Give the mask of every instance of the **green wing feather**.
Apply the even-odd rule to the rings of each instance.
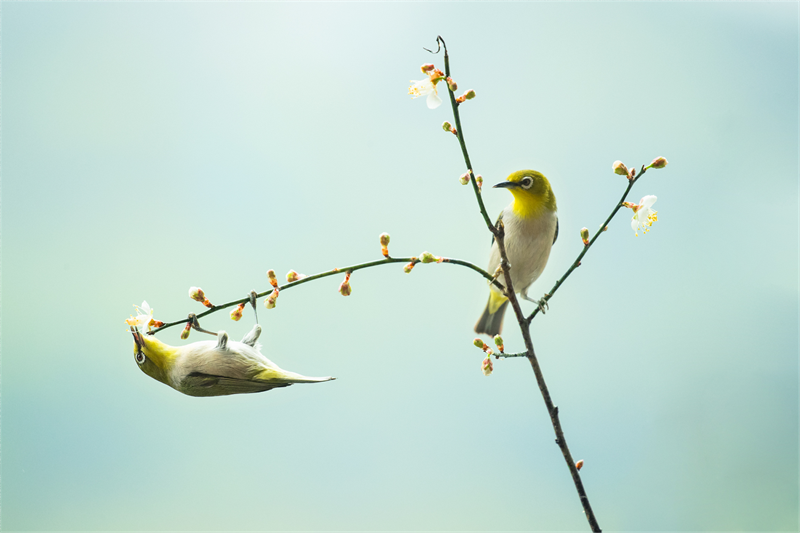
[[[288,386],[292,383],[273,383],[255,380],[241,379],[207,374],[199,372],[193,372],[185,377],[180,385],[180,390],[188,395],[197,396],[214,396],[234,394],[263,392],[275,388]]]

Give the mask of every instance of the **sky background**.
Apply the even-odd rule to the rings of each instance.
[[[338,295],[339,276],[285,291],[274,310],[259,309],[265,355],[283,368],[309,375],[335,375],[338,381],[214,399],[187,397],[147,377],[137,367],[124,320],[145,299],[166,322],[204,309],[186,296],[189,286],[201,286],[212,302],[226,302],[269,287],[265,271],[313,273],[380,258],[378,234],[389,231],[396,257],[430,252],[486,265],[490,241],[471,190],[457,182],[465,168],[456,139],[439,128],[452,115],[447,104],[433,111],[406,93],[423,62],[443,66],[442,56],[428,54],[438,34],[446,38],[459,91],[472,87],[478,96],[460,108],[474,169],[491,185],[522,168],[535,168],[549,177],[558,201],[560,235],[532,297],[544,294],[581,251],[580,227],[596,230],[621,196],[626,183],[610,169],[616,159],[637,167],[663,155],[670,166],[645,174],[628,199],[657,194],[658,221],[647,236],[634,237],[628,211],[619,214],[532,327],[534,343],[573,454],[586,462],[581,475],[601,528],[610,531],[796,531],[798,527],[798,3],[2,3],[2,530],[581,531],[589,530],[529,365],[523,358],[497,361],[493,376],[483,377],[472,330],[489,292],[478,274],[453,265],[419,265],[407,276],[397,264],[354,273],[350,298]],[[223,310],[201,323],[240,339],[254,324],[250,309],[237,324]],[[492,218],[511,200],[508,191],[485,188],[484,199]],[[507,317],[504,339],[509,352],[522,350],[521,334]],[[184,342],[177,326],[157,336],[173,345],[208,338],[196,331]]]

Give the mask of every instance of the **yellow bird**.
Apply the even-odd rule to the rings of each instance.
[[[556,200],[549,182],[545,176],[535,170],[521,170],[511,174],[506,181],[493,186],[497,188],[507,188],[512,194],[515,200],[502,211],[498,220],[502,220],[505,228],[504,241],[510,267],[511,279],[514,291],[524,299],[536,303],[542,308],[546,303],[542,300],[537,301],[528,297],[527,293],[531,285],[542,273],[547,263],[551,249],[558,235],[558,224]],[[508,300],[496,286],[490,285],[491,292],[485,309],[475,326],[475,332],[493,336],[500,333]],[[500,264],[500,253],[497,243],[493,240],[488,271],[493,274]],[[506,284],[504,276],[501,272],[497,280],[502,284]]]
[[[135,327],[130,328],[134,338],[134,359],[145,374],[185,394],[192,396],[215,396],[235,394],[261,392],[298,383],[312,383],[333,380],[333,377],[309,377],[283,370],[260,353],[260,346],[257,341],[262,329],[256,324],[249,334],[240,342],[230,341],[227,332],[219,331],[217,341],[201,341],[178,347],[170,346],[150,335],[144,335]]]

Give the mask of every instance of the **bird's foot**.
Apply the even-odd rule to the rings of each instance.
[[[545,294],[545,296],[538,300],[531,298],[525,293],[520,295],[524,300],[537,304],[539,310],[543,313],[544,315],[549,308],[549,305]]]

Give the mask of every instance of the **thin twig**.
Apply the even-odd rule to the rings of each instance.
[[[543,300],[547,303],[570,274],[581,265],[581,261],[594,243],[603,232],[612,219],[623,205],[631,189],[635,183],[648,169],[643,166],[641,172],[633,179],[628,181],[628,185],[621,199],[606,220],[601,226],[589,242],[583,249],[562,277],[558,280],[550,291],[544,295]],[[526,319],[528,325],[541,310],[541,307],[537,307]]]
[[[568,466],[586,516],[593,532],[600,532],[601,530],[593,512],[574,461],[565,440],[558,415],[558,409],[553,403],[542,372],[535,354],[530,334],[530,322],[524,315],[514,292],[510,272],[510,267],[504,243],[504,227],[501,220],[496,227],[492,225],[486,211],[476,182],[464,139],[457,103],[454,94],[447,86],[456,125],[456,131],[465,162],[469,170],[473,188],[481,210],[482,215],[489,229],[495,237],[501,256],[501,265],[506,285],[505,294],[513,308],[522,334],[526,349],[526,355],[533,369],[539,389],[546,405],[556,437],[556,441]],[[442,38],[438,36],[437,41],[441,41],[445,51],[445,75],[450,78],[449,59],[446,46]]]
[[[448,93],[453,111],[456,130],[458,139],[467,168],[470,175],[470,179],[476,198],[478,202],[481,214],[489,230],[496,238],[497,232],[495,227],[487,213],[484,203],[482,199],[481,190],[477,183],[468,154],[461,126],[460,116],[455,95],[448,85]],[[449,57],[446,45],[444,39],[438,35],[437,40],[442,46],[444,50],[445,76],[450,78],[450,72]]]
[[[303,278],[277,287],[280,292],[311,281],[330,276],[377,266],[396,263],[412,263],[416,264],[422,262],[416,257],[407,257],[401,258],[387,257],[382,259],[341,268],[337,268]],[[197,319],[204,317],[226,308],[250,301],[251,298],[249,294],[247,297],[216,305],[206,311],[183,319],[165,324],[148,332],[153,334],[173,326],[188,323],[193,316]],[[473,264],[463,260],[443,257],[440,262],[466,267],[478,273],[502,291],[504,287],[493,275]],[[269,290],[256,294],[257,298],[265,297],[274,290],[271,286]]]

